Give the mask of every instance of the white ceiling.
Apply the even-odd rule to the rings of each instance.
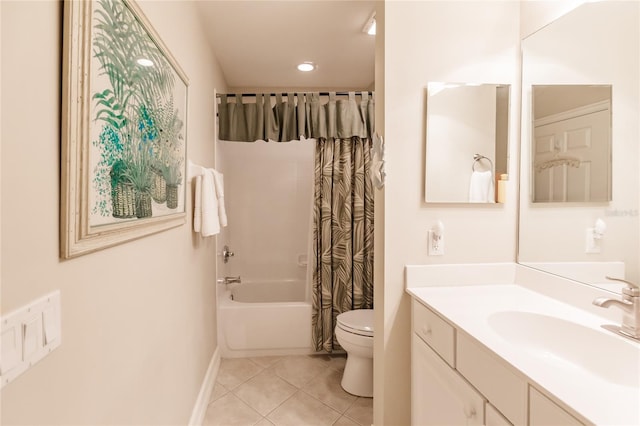
[[[261,1],[238,0],[210,0],[197,2],[213,49],[222,69],[229,88],[344,90],[372,89],[374,80],[374,63],[375,37],[362,32],[363,27],[374,11],[376,1],[316,0]],[[296,64],[310,60],[317,64],[317,70],[307,73],[302,73],[296,69]]]

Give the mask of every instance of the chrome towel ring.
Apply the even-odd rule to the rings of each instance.
[[[476,163],[484,159],[488,161],[490,163],[490,167],[489,171],[493,171],[493,165],[492,160],[485,156],[478,154],[474,154],[473,159],[474,157],[474,160],[472,164],[472,171],[476,171],[475,169]]]

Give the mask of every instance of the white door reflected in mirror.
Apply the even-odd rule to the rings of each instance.
[[[533,202],[599,202],[611,200],[611,101],[612,86],[608,85],[532,85],[533,104],[532,173],[533,191]]]

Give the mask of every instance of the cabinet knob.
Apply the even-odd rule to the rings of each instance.
[[[476,411],[474,407],[464,407],[464,411],[465,415],[468,419],[470,419],[476,416]]]
[[[430,325],[427,324],[422,327],[422,333],[426,335],[430,335],[432,333],[432,329],[431,329]]]

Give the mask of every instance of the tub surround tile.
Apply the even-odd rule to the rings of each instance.
[[[373,422],[373,398],[358,397],[352,406],[345,412],[345,416],[346,416],[355,421],[361,425],[371,425]]]
[[[231,359],[222,359],[217,379],[227,390],[232,390],[238,386],[259,373],[264,369],[249,359],[239,358],[235,358]]]
[[[243,402],[231,392],[211,404],[208,408],[203,421],[203,426],[227,426],[231,425],[246,426],[254,425],[263,418],[260,414]]]
[[[233,393],[250,406],[264,416],[268,414],[294,394],[298,389],[279,377],[271,370],[267,369],[252,378],[235,389]]]
[[[341,383],[342,377],[342,371],[330,368],[324,371],[305,385],[303,389],[306,393],[341,413],[343,413],[353,404],[357,397],[348,393],[342,389]]]
[[[302,425],[315,426],[331,426],[340,417],[340,413],[332,409],[316,399],[303,392],[298,392],[266,417],[277,426],[298,426]]]

